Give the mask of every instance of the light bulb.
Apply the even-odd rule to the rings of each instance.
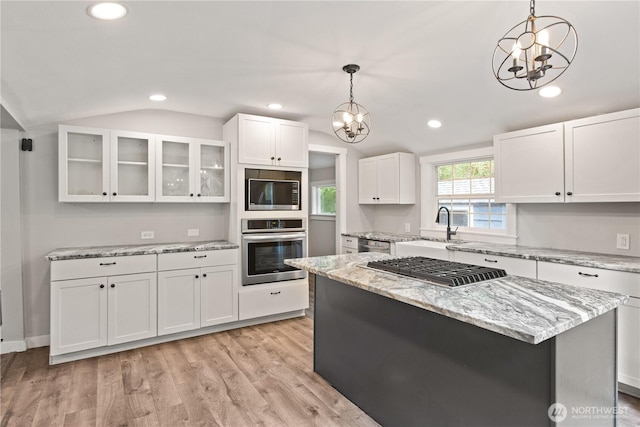
[[[536,34],[536,40],[539,45],[547,47],[549,46],[549,34],[547,30],[548,29],[543,29]]]
[[[348,112],[344,112],[343,117],[343,121],[347,124],[351,124],[349,123],[353,122],[353,115]]]
[[[512,56],[515,60],[519,59],[519,58],[521,54],[521,47],[519,41],[516,41],[513,46],[511,54]]]
[[[356,116],[356,120],[358,123],[362,123],[363,119],[363,115],[360,113],[359,112]]]

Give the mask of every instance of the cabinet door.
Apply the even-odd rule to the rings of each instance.
[[[505,270],[507,274],[535,279],[537,278],[537,261],[524,259],[501,256],[489,255],[478,253],[474,253],[459,251],[454,251],[453,258],[456,262],[489,267],[497,268]]]
[[[378,191],[377,184],[378,186],[377,171],[377,159],[360,159],[358,165],[358,174],[359,204],[372,204],[377,203]]]
[[[306,124],[286,121],[276,121],[276,144],[275,148],[276,162],[275,164],[279,166],[296,167],[308,167],[308,127]]]
[[[230,199],[230,183],[229,179],[230,175],[228,142],[220,141],[211,141],[209,142],[199,142],[197,150],[196,163],[194,171],[193,181],[197,187],[196,192],[196,201],[203,202],[228,202]]]
[[[155,141],[153,135],[133,132],[117,131],[111,131],[110,156],[110,200],[120,202],[146,202],[155,200]]]
[[[640,304],[640,299],[631,297],[627,303],[618,309],[618,381],[622,383],[630,385],[636,388],[640,388]]]
[[[186,138],[161,136],[156,138],[156,201],[169,202],[178,202],[193,201],[195,197],[193,178],[194,162],[195,156],[192,140]]]
[[[566,168],[565,173],[567,202],[593,202],[640,201],[640,109],[626,111],[573,121],[565,123],[565,150]]]
[[[153,337],[157,335],[157,282],[155,273],[146,273],[109,277],[108,282],[108,344],[111,345]]]
[[[57,355],[99,347],[107,345],[107,277],[99,277],[98,278],[57,281],[51,283],[51,304],[50,355]]]
[[[237,265],[227,265],[229,266],[211,267],[201,269],[202,274],[200,287],[201,299],[201,311],[200,326],[202,327],[215,325],[234,321],[238,320],[238,300],[237,277]]]
[[[400,188],[399,181],[400,177],[399,164],[399,159],[397,155],[390,155],[388,156],[379,157],[377,161],[377,183],[378,191],[377,198],[377,203],[395,204],[399,203]]]
[[[182,270],[158,272],[158,335],[164,335],[189,330],[195,329],[200,327],[200,269],[187,269]]]
[[[239,319],[243,320],[276,314],[294,311],[303,310],[309,307],[309,295],[308,284],[306,280],[294,280],[256,286],[243,286],[239,293]]]
[[[58,180],[59,190],[58,199],[62,202],[104,202],[109,201],[109,131],[105,129],[100,129],[60,125],[59,130],[58,159],[59,173]]]
[[[275,119],[243,114],[239,115],[238,156],[238,162],[250,164],[275,165],[275,139],[276,135],[275,126]]]
[[[530,203],[535,202],[563,202],[565,193],[564,184],[564,169],[563,124],[555,124],[494,136],[495,182],[495,195],[496,202]]]

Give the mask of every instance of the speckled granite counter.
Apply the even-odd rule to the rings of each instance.
[[[359,288],[507,336],[529,343],[537,344],[614,309],[627,301],[629,297],[619,294],[514,276],[509,276],[458,288],[448,288],[361,267],[371,260],[393,258],[389,255],[376,253],[355,254],[293,259],[284,261],[290,265]]]
[[[351,237],[367,239],[394,243],[396,242],[400,242],[416,240],[420,240],[423,239],[419,236],[407,234],[400,234],[383,232],[371,231],[361,232],[354,232],[342,233],[343,236],[347,236]]]
[[[640,273],[640,258],[634,257],[612,255],[555,249],[508,245],[487,243],[471,242],[466,242],[459,244],[452,243],[452,245],[446,247],[449,250],[470,252],[527,259],[557,263],[574,265],[635,273]]]
[[[234,249],[240,247],[236,244],[222,240],[208,241],[191,242],[137,245],[105,246],[85,247],[65,248],[55,249],[44,257],[48,260],[52,261],[89,258],[157,254],[164,253],[200,251]]]

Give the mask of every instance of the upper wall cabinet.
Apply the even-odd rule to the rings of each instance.
[[[245,164],[290,167],[308,167],[308,125],[305,123],[245,114],[237,114],[224,127],[225,138],[233,141],[238,140],[238,162]]]
[[[494,137],[496,187],[496,200],[502,202],[524,203],[539,202],[595,202],[640,201],[640,169],[637,164],[640,157],[640,108],[498,135]]]
[[[359,160],[358,173],[359,204],[415,204],[415,155],[407,153],[393,153],[385,155],[361,159]]]
[[[59,201],[68,202],[146,202],[154,200],[155,147],[154,135],[132,132],[59,125]]]
[[[163,202],[226,202],[230,201],[229,162],[228,142],[169,136],[158,136],[156,140],[157,166],[156,201]]]

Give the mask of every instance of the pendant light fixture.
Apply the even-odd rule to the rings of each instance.
[[[368,111],[362,106],[354,102],[353,91],[353,75],[361,68],[357,65],[351,64],[343,66],[343,70],[350,75],[350,92],[349,101],[338,106],[333,113],[333,118],[332,123],[334,132],[338,138],[347,143],[358,143],[365,139],[368,135],[370,130],[370,116]]]
[[[565,19],[555,16],[535,16],[535,0],[531,0],[529,17],[512,28],[498,41],[493,57],[493,67],[494,75],[500,83],[511,89],[522,91],[537,89],[557,79],[571,64],[576,54],[578,43],[577,34],[574,27]]]

